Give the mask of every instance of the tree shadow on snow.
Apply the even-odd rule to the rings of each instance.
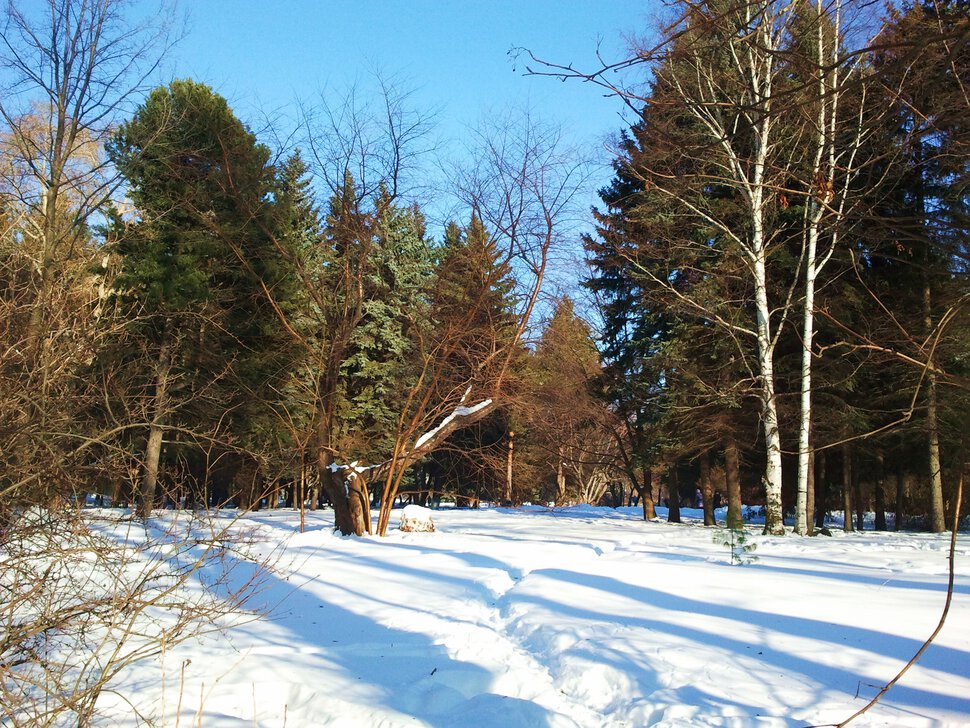
[[[827,642],[835,651],[847,645],[881,655],[906,661],[913,655],[922,643],[917,640],[869,629],[829,623],[820,620],[780,615],[702,601],[620,581],[614,578],[559,569],[545,569],[532,572],[532,576],[541,576],[574,585],[622,595],[643,604],[650,609],[649,618],[618,617],[575,605],[556,602],[530,594],[516,594],[517,602],[530,602],[553,613],[569,618],[610,622],[623,626],[657,631],[705,644],[714,644],[739,656],[748,656],[753,646],[726,633],[707,631],[678,624],[663,617],[665,613],[712,616],[748,625],[758,625],[777,634]],[[824,653],[816,661],[775,649],[762,641],[756,646],[760,652],[754,659],[772,665],[785,675],[799,674],[829,689],[854,696],[860,682],[860,674],[826,664]],[[898,684],[885,701],[899,708],[911,708],[931,716],[939,709],[970,716],[970,697],[962,698]],[[965,678],[970,652],[933,644],[918,663],[923,667]],[[683,694],[684,704],[693,704]]]
[[[264,615],[284,636],[274,633],[271,644],[261,645],[259,627],[249,639],[255,643],[249,655],[244,647],[245,668],[260,673],[261,653],[277,656],[283,647],[289,665],[304,658],[324,667],[323,673],[310,670],[305,674],[319,676],[335,669],[351,684],[357,680],[361,689],[353,696],[335,695],[332,683],[279,684],[289,696],[299,696],[302,706],[282,702],[286,696],[273,696],[282,712],[277,717],[263,704],[259,711],[260,720],[282,720],[297,707],[320,721],[335,720],[341,725],[368,725],[375,721],[393,723],[409,716],[435,728],[455,726],[552,726],[557,715],[535,702],[489,692],[497,676],[480,665],[450,657],[444,646],[434,643],[428,635],[389,627],[312,592],[313,578],[301,582],[299,573],[290,581],[278,575],[273,568],[233,552],[223,552],[215,562],[190,574],[190,583],[204,583],[211,594],[231,600],[241,588],[253,588],[253,598],[244,606]],[[183,544],[176,559],[167,559],[176,569],[204,556],[211,546]],[[230,723],[245,718],[203,705],[201,710],[207,721]],[[337,585],[341,591],[382,604],[403,606]],[[371,559],[382,568],[410,571],[403,565]],[[347,702],[360,705],[359,720],[349,716]],[[368,557],[340,554],[345,561],[367,562]],[[214,680],[209,674],[210,685],[223,681],[224,686],[233,684],[230,675]],[[270,670],[275,663],[267,661],[270,671],[266,678],[270,684],[281,679]],[[195,717],[196,706],[185,705],[184,717]],[[414,569],[415,575],[440,580],[440,576]],[[345,703],[334,711],[327,708],[335,697]],[[460,585],[467,586],[464,580],[455,580]],[[254,724],[257,718],[254,700]]]

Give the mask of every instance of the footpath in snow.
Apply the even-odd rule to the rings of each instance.
[[[130,669],[119,686],[145,716],[167,726],[341,726],[582,727],[621,726],[802,726],[839,722],[861,707],[915,652],[936,625],[946,595],[947,535],[836,532],[832,538],[764,537],[751,530],[758,561],[731,567],[729,550],[713,541],[713,528],[642,521],[636,508],[437,510],[435,533],[401,533],[394,522],[388,538],[335,536],[330,511],[308,513],[307,532],[298,533],[298,514],[291,511],[258,512],[241,518],[238,528],[254,529],[253,556],[272,556],[273,569],[264,575],[257,604],[267,615],[177,646]],[[948,622],[933,646],[880,705],[854,723],[860,726],[970,726],[970,550],[958,541],[956,591]],[[110,692],[101,697],[108,725],[134,724],[131,707]]]

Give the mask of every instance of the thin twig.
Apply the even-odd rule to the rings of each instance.
[[[947,594],[944,607],[937,626],[933,632],[914,655],[892,680],[887,683],[871,701],[848,718],[837,724],[824,724],[838,728],[842,728],[868,711],[882,699],[885,694],[889,691],[918,660],[939,634],[946,620],[952,601],[954,582],[955,551],[962,499],[964,476],[965,468],[960,475],[955,502],[953,521],[949,552],[949,566]]]

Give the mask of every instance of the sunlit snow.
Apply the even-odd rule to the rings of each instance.
[[[731,567],[729,553],[697,519],[700,512],[687,510],[688,523],[642,522],[638,509],[531,508],[434,511],[437,533],[400,533],[395,510],[388,538],[335,536],[330,510],[307,513],[308,532],[298,533],[299,514],[284,509],[244,516],[237,527],[256,530],[251,550],[272,558],[258,601],[266,616],[170,649],[132,669],[117,686],[143,714],[169,726],[454,726],[507,728],[511,726],[798,726],[839,722],[861,707],[914,653],[936,625],[946,595],[947,535],[833,532],[833,537],[765,537],[752,527],[759,561]],[[852,725],[929,726],[970,724],[970,553],[958,543],[956,593],[949,620],[938,639],[886,700]],[[103,694],[104,725],[136,725],[131,708],[114,692]]]

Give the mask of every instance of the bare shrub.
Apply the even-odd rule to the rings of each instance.
[[[248,536],[233,523],[190,512],[174,512],[142,521],[67,506],[59,510],[32,508],[20,512],[0,535],[0,607],[3,627],[0,639],[0,702],[4,707],[4,719],[11,726],[88,725],[96,714],[98,700],[122,671],[179,643],[210,631],[224,629],[247,617],[244,607],[259,591],[269,564],[254,560],[244,551]]]

